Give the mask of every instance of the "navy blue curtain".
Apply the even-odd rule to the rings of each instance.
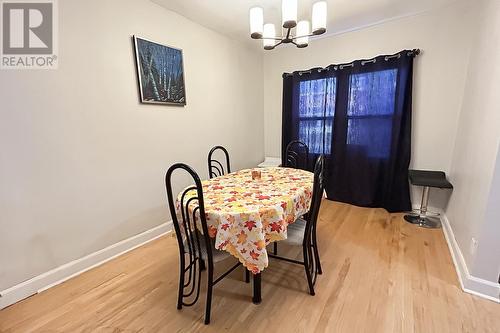
[[[283,75],[282,157],[288,141],[301,140],[309,146],[312,162],[319,153],[326,156],[327,183],[326,190],[329,199],[366,207],[382,207],[391,212],[407,211],[411,209],[408,179],[408,171],[411,153],[411,122],[413,59],[417,53],[413,50],[405,50],[395,55],[381,56],[368,60],[358,60],[348,64],[336,65]]]

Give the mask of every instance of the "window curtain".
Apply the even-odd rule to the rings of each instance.
[[[381,56],[367,60],[358,60],[348,64],[336,65],[291,73],[283,74],[282,155],[284,159],[286,145],[293,140],[301,140],[309,146],[310,151],[311,171],[315,158],[323,153],[326,157],[327,184],[326,189],[328,199],[366,207],[380,207],[392,212],[406,211],[411,209],[409,191],[408,174],[411,152],[411,125],[413,58],[417,54],[416,50],[405,50],[393,55]]]

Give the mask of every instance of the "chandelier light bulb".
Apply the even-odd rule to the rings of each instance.
[[[292,28],[296,26],[297,18],[297,0],[282,0],[282,24],[284,28]]]
[[[319,1],[313,4],[312,17],[312,32],[314,35],[318,35],[322,34],[326,32],[327,12],[327,5],[326,1]]]
[[[263,8],[259,7],[254,7],[250,9],[250,26],[251,38],[255,39],[259,39],[262,38],[263,34]]]
[[[296,32],[297,30],[297,35],[296,42],[298,47],[301,48],[308,46],[309,37],[310,31],[310,26],[308,21],[304,20],[303,21],[299,21],[297,27]]]
[[[263,45],[265,50],[272,50],[275,46],[275,42],[276,34],[275,25],[270,23],[264,25],[263,30]]]

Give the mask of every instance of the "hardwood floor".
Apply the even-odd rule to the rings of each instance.
[[[193,308],[176,309],[176,296],[178,273],[178,257],[175,238],[166,236],[55,287],[0,311],[0,332],[7,332],[231,332],[377,332],[500,332],[500,305],[462,292],[441,230],[426,230],[404,223],[401,214],[389,214],[381,209],[369,209],[323,201],[319,224],[319,244],[324,274],[319,276],[314,297],[307,294],[307,284],[302,267],[272,260],[262,276],[262,289],[263,301],[259,306],[251,303],[252,285],[243,283],[243,270],[236,271],[215,287],[212,311],[212,322],[208,327],[203,324],[204,298]],[[300,250],[290,249],[280,246],[280,251],[300,256]]]

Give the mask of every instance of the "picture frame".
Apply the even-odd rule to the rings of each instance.
[[[140,102],[146,104],[156,104],[186,106],[186,97],[184,71],[184,62],[182,49],[162,44],[143,38],[134,35],[133,40],[139,91]]]

